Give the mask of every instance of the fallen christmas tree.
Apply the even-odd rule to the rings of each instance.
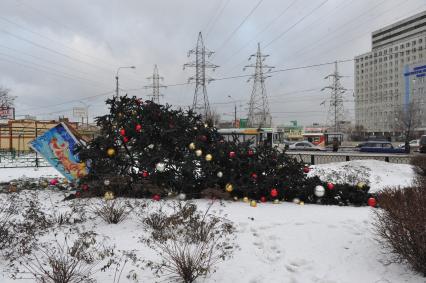
[[[180,194],[181,198],[219,197],[228,198],[246,198],[258,201],[274,201],[283,200],[312,203],[349,205],[360,205],[369,204],[375,207],[375,201],[368,192],[370,188],[364,182],[356,185],[323,183],[319,177],[306,177],[310,169],[302,163],[275,148],[268,146],[255,146],[249,142],[239,142],[236,137],[231,141],[225,141],[213,126],[204,123],[199,116],[191,110],[185,111],[181,109],[174,110],[168,105],[164,106],[148,101],[143,102],[135,97],[124,96],[107,100],[111,113],[95,119],[101,130],[100,135],[79,150],[80,159],[90,166],[90,173],[80,181],[81,194],[102,196],[108,191],[118,196],[141,197],[149,197],[153,196],[157,199],[170,195]]]

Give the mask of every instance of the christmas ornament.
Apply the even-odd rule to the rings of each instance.
[[[196,156],[199,157],[202,155],[202,150],[199,149],[195,151]]]
[[[219,178],[222,178],[223,176],[223,174],[220,170],[217,174],[218,179]]]
[[[126,133],[125,129],[121,129],[120,131],[120,135],[124,137],[126,134]]]
[[[309,173],[310,169],[309,167],[305,166],[303,169],[304,174],[305,173]]]
[[[248,155],[250,156],[254,155],[254,151],[251,149],[248,150]]]
[[[135,129],[137,132],[141,132],[142,128],[143,127],[139,124],[137,124],[135,128]]]
[[[249,201],[248,197],[244,197],[243,200],[243,202],[248,203]]]
[[[298,198],[294,198],[293,201],[293,203],[298,204],[300,203],[300,199]]]
[[[278,190],[275,188],[274,187],[271,191],[271,193],[270,193],[273,198],[277,197],[278,195]]]
[[[124,143],[126,143],[130,140],[129,139],[128,137],[124,137],[123,140]]]
[[[357,188],[361,190],[365,188],[364,187],[366,186],[366,183],[364,182],[358,182],[356,186]]]
[[[277,199],[276,198],[273,202],[273,204],[279,204],[281,202]]]
[[[166,165],[164,163],[160,162],[156,164],[156,170],[160,172],[164,172],[166,167]]]
[[[327,183],[327,187],[329,190],[333,190],[334,188],[334,184],[332,183]]]
[[[371,196],[368,200],[367,204],[372,207],[376,207],[377,203],[376,199],[372,197]]]
[[[194,144],[193,142],[189,144],[189,149],[194,150],[195,150],[196,147],[195,142]]]
[[[154,194],[156,195],[153,195],[152,199],[155,201],[160,201],[161,198],[159,194]]]
[[[81,187],[83,191],[88,191],[89,187],[87,184],[83,184]]]
[[[110,182],[107,178],[105,181],[104,179],[104,184],[105,186],[109,186],[110,184]]]
[[[251,178],[256,180],[258,176],[257,175],[256,173],[252,173],[251,176]]]
[[[114,148],[108,148],[107,151],[107,155],[110,157],[114,156],[116,152]]]
[[[233,199],[234,201],[238,201],[238,197],[236,196],[234,196]]]
[[[49,183],[49,184],[54,186],[58,184],[58,180],[56,179],[51,179]]]
[[[260,201],[264,203],[265,202],[267,201],[266,197],[264,196],[263,195],[260,199]]]
[[[213,158],[214,157],[210,154],[208,154],[205,156],[205,160],[207,161],[211,161]]]
[[[154,148],[154,144],[152,144],[148,145],[149,150],[150,149],[153,149]]]
[[[250,206],[253,207],[257,207],[257,202],[255,200],[251,200],[253,201],[250,201]]]
[[[231,183],[227,183],[225,188],[228,193],[229,191],[229,193],[233,191],[233,185]]]
[[[203,135],[202,134],[199,138],[202,142],[206,142],[207,140],[207,136]]]
[[[47,188],[49,184],[45,181],[44,181],[40,183],[41,187],[43,188]]]
[[[304,205],[304,202],[302,201],[300,201],[299,205]]]
[[[325,188],[321,185],[317,185],[314,190],[314,192],[315,196],[319,197],[323,197],[325,194]]]
[[[178,196],[178,199],[182,201],[184,201],[186,198],[186,194],[182,193],[181,192]]]
[[[235,158],[236,154],[234,151],[230,151],[232,152],[229,152],[229,157],[231,158]]]
[[[149,175],[149,173],[145,170],[143,170],[141,174],[143,178],[147,178]]]
[[[107,191],[106,193],[105,191],[104,198],[106,201],[112,200],[116,197],[114,197],[114,193],[111,191]]]
[[[76,192],[75,194],[76,198],[80,198],[81,197],[81,193],[80,192]]]

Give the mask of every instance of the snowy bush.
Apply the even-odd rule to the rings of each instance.
[[[419,184],[423,184],[426,183],[426,155],[416,155],[412,157],[410,161],[411,165],[413,165],[416,173],[417,173],[417,180]]]
[[[400,189],[394,188],[385,190],[380,193],[378,199],[381,209],[375,210],[376,222],[376,231],[379,237],[379,241],[386,249],[392,253],[393,259],[397,262],[407,262],[417,271],[426,276],[426,209],[425,205],[426,201],[426,185],[414,187]]]
[[[6,195],[0,199],[0,250],[10,245],[12,239],[11,234],[13,234],[13,216],[16,215],[17,210],[16,207],[16,199],[15,195]]]
[[[151,212],[146,216],[145,227],[150,227],[150,238],[142,239],[142,242],[155,251],[161,259],[159,262],[152,261],[148,261],[148,266],[154,270],[158,276],[167,276],[171,279],[176,279],[185,282],[193,282],[199,277],[215,271],[214,267],[217,263],[226,259],[231,256],[235,247],[234,242],[234,227],[232,223],[226,219],[210,213],[211,205],[204,211],[198,210],[196,205],[191,203],[176,202],[172,204],[169,214],[165,211],[155,212]],[[157,221],[155,225],[148,224],[154,219]]]
[[[90,207],[89,210],[109,224],[117,224],[125,220],[129,215],[132,210],[132,208],[129,203],[121,199],[115,199],[113,200],[101,200],[93,202]]]

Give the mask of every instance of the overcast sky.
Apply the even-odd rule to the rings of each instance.
[[[91,119],[106,112],[104,101],[115,88],[115,74],[118,67],[135,65],[137,69],[120,69],[120,91],[146,99],[150,91],[142,88],[150,82],[145,78],[152,74],[154,64],[157,64],[165,85],[185,83],[193,73],[195,69],[182,69],[183,64],[194,59],[187,57],[187,52],[196,46],[198,32],[202,31],[206,48],[216,52],[209,60],[220,67],[208,74],[214,79],[249,74],[252,70],[242,71],[250,54],[255,53],[259,41],[263,53],[271,55],[264,62],[279,69],[287,69],[350,59],[371,49],[371,32],[382,27],[426,9],[426,2],[422,0],[185,0],[68,0],[0,0],[0,86],[11,89],[11,94],[16,96],[16,111],[18,115],[32,114],[41,119],[52,119],[64,115],[72,118],[72,108],[88,105]],[[274,73],[265,83],[274,124],[287,124],[293,119],[306,126],[314,122],[325,123],[330,93],[320,89],[330,83],[323,78],[334,70],[334,65],[328,65]],[[252,84],[244,78],[213,81],[206,87],[211,105],[221,115],[223,120],[232,119],[234,103],[228,96],[229,94],[237,105],[239,118],[246,117]],[[170,86],[162,91],[162,101],[173,105],[186,106],[191,104],[194,92],[194,85]],[[353,117],[353,61],[339,63],[339,70],[344,77],[341,83],[349,90],[345,95],[346,116]],[[325,105],[319,105],[326,99]]]

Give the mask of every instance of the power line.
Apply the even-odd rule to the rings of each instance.
[[[230,0],[227,0],[227,1],[220,10],[218,14],[217,13],[215,17],[211,18],[214,19],[212,23],[209,20],[209,23],[204,30],[205,32],[205,37],[207,38],[210,33],[218,20],[230,2]],[[211,25],[209,24],[211,23]]]

